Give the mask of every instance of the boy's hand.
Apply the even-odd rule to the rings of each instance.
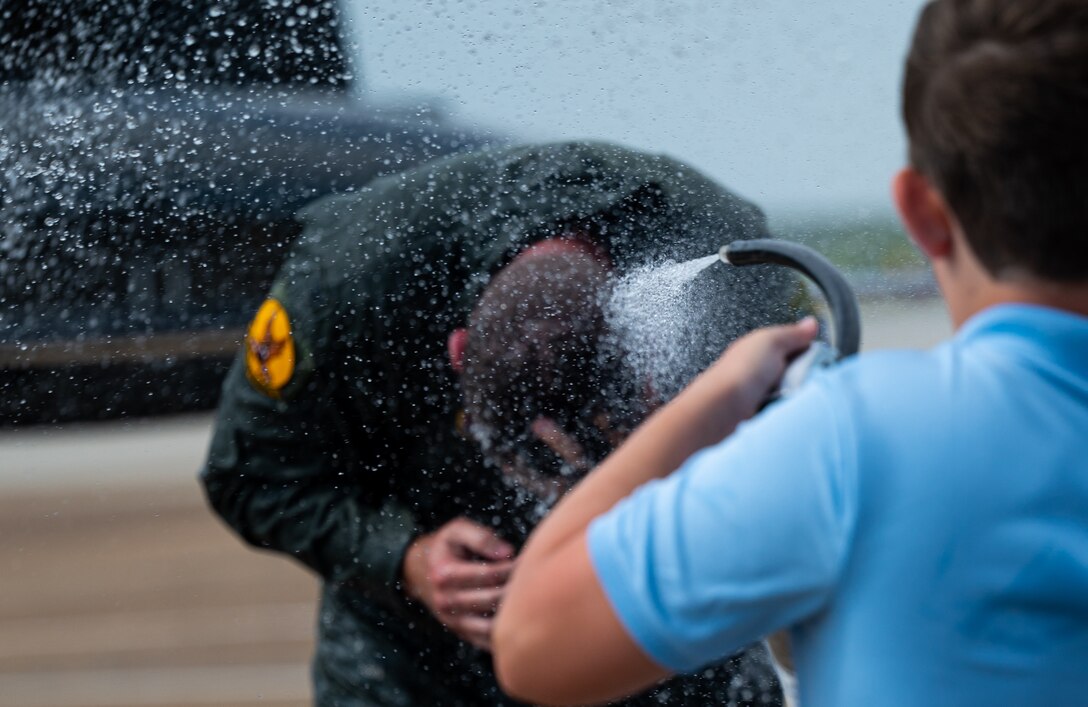
[[[767,327],[752,332],[735,341],[715,363],[693,382],[691,388],[694,392],[711,395],[730,394],[732,407],[746,419],[754,415],[779,384],[790,360],[805,350],[817,336],[819,328],[815,318],[807,317],[794,324]]]
[[[419,537],[408,547],[403,564],[403,574],[407,596],[422,602],[437,619],[458,636],[478,648],[489,650],[494,617],[514,562],[514,548],[500,538],[490,529],[464,518],[456,518],[434,532]]]

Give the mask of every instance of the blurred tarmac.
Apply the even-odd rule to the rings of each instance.
[[[310,703],[308,663],[312,645],[317,582],[312,575],[286,558],[246,548],[208,511],[196,478],[210,436],[211,414],[180,417],[0,431],[0,633],[0,707],[80,707],[301,705]],[[870,301],[863,303],[863,349],[930,346],[951,331],[940,299]]]
[[[243,548],[208,512],[195,478],[210,434],[212,416],[206,414],[165,419],[10,430],[0,433],[0,567],[4,577],[0,618],[0,705],[26,707],[165,705],[297,705],[309,702],[307,668],[317,584],[312,577],[281,558]]]

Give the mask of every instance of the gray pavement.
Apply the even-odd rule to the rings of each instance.
[[[122,483],[191,485],[201,464],[210,438],[212,413],[202,413],[174,417],[74,424],[61,427],[41,426],[0,430],[0,492],[14,492],[20,490],[84,490],[109,488]]]

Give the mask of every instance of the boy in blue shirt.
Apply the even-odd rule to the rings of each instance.
[[[535,533],[519,561],[496,622],[495,654],[500,680],[511,693],[534,702],[585,703],[627,694],[672,673],[691,670],[770,633],[789,628],[804,706],[1075,704],[1083,701],[1088,649],[1088,138],[1088,5],[1081,0],[935,0],[921,14],[906,68],[902,108],[910,141],[910,166],[894,177],[894,199],[908,233],[930,261],[957,333],[933,351],[866,354],[815,379],[795,396],[747,422],[779,380],[788,361],[815,338],[814,321],[762,330],[738,341],[682,394],[654,416],[567,497]]]

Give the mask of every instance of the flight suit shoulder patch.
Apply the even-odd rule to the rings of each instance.
[[[247,378],[256,389],[272,398],[279,398],[281,391],[291,379],[296,367],[296,352],[289,318],[286,309],[278,300],[269,297],[261,306],[248,328],[245,339],[246,364]]]

